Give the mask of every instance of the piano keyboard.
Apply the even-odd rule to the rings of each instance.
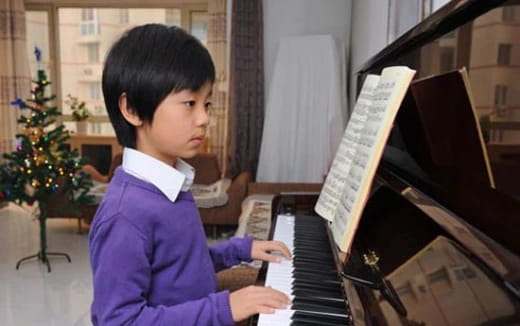
[[[350,320],[346,307],[346,299],[343,294],[341,281],[338,276],[334,259],[328,239],[326,224],[322,218],[315,216],[278,215],[274,231],[273,240],[283,241],[292,253],[292,260],[287,260],[283,257],[281,263],[269,263],[267,271],[265,284],[288,295],[292,301],[292,306],[284,310],[278,310],[273,314],[260,314],[257,325],[262,326],[292,325],[297,326],[323,325],[321,326],[350,325]]]

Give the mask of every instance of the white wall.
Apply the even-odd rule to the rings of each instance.
[[[263,0],[264,20],[264,59],[265,81],[265,99],[267,104],[268,95],[279,42],[281,38],[288,36],[324,34],[331,34],[338,40],[344,43],[347,56],[350,39],[351,0]]]
[[[388,16],[389,0],[353,0],[352,7],[352,30],[350,46],[350,57],[351,61],[349,70],[350,74],[350,86],[349,99],[352,107],[356,92],[356,73],[362,65],[381,50],[387,45],[388,23]]]

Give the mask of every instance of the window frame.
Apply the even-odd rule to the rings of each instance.
[[[500,43],[498,44],[497,53],[497,65],[506,66],[507,66],[511,65],[512,53],[513,48],[511,43]]]
[[[66,94],[62,94],[61,79],[61,65],[59,35],[59,16],[58,11],[62,8],[83,8],[124,9],[137,9],[141,8],[146,9],[152,8],[175,9],[180,9],[181,13],[181,27],[187,31],[191,31],[191,13],[199,11],[208,11],[208,1],[200,0],[171,0],[167,2],[159,0],[151,0],[144,3],[139,0],[33,0],[24,0],[25,11],[42,11],[47,12],[48,22],[48,27],[50,72],[52,76],[53,92],[56,96],[56,105],[61,113],[62,111],[61,104],[63,99]],[[106,123],[110,122],[108,116],[90,116],[88,122],[93,123]],[[56,119],[58,124],[73,121],[71,114],[63,114]]]
[[[507,85],[501,84],[496,84],[494,90],[494,106],[498,109],[502,108],[507,107],[507,97],[508,89]]]
[[[504,6],[502,9],[502,21],[506,23],[515,23],[516,21],[516,15],[517,15],[515,6]]]

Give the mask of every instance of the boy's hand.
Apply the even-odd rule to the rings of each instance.
[[[252,248],[251,257],[254,260],[260,260],[270,262],[280,262],[280,257],[276,255],[269,253],[271,251],[277,251],[281,253],[286,259],[291,259],[291,255],[289,250],[286,245],[282,242],[278,241],[266,241],[254,240],[252,244]]]
[[[233,320],[236,322],[243,320],[253,315],[260,313],[274,313],[275,309],[285,309],[290,303],[289,298],[281,292],[268,287],[253,286],[249,286],[230,293],[230,304]]]

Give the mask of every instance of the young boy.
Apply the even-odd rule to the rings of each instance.
[[[153,24],[133,28],[114,44],[108,55],[104,68],[102,84],[107,110],[119,141],[124,147],[122,167],[117,169],[91,226],[89,238],[94,287],[94,298],[91,309],[93,325],[231,325],[256,313],[273,313],[275,308],[284,308],[290,303],[286,295],[270,288],[251,286],[231,293],[227,291],[217,292],[215,272],[244,260],[259,259],[270,261],[280,261],[271,251],[279,251],[289,260],[290,254],[286,246],[279,242],[236,238],[208,249],[201,220],[189,189],[194,177],[193,169],[180,158],[194,157],[203,140],[209,120],[207,111],[210,107],[211,91],[215,76],[214,67],[208,52],[196,39],[179,28]]]

